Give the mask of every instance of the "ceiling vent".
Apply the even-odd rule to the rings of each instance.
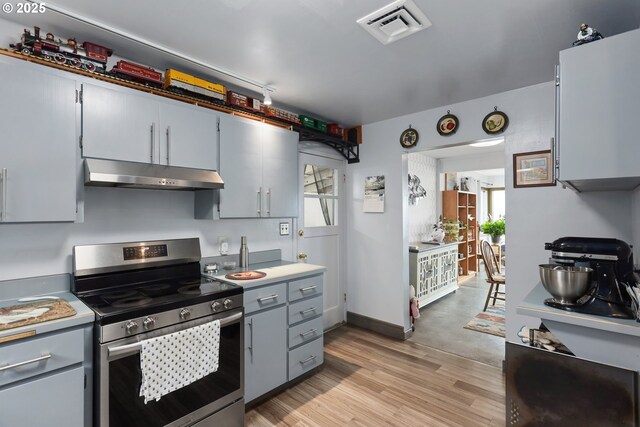
[[[398,0],[358,20],[357,23],[384,45],[394,42],[431,26],[431,22],[412,0]]]

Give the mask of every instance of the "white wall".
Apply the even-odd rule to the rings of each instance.
[[[283,259],[293,260],[293,235],[279,237],[279,222],[284,221],[291,223],[291,219],[242,219],[213,221],[193,219],[193,192],[85,187],[85,223],[5,224],[0,226],[0,280],[72,272],[71,254],[73,245],[195,237],[200,237],[202,257],[219,255],[217,236],[228,236],[230,245],[229,253],[239,253],[240,236],[247,235],[250,251],[281,249]]]
[[[408,204],[402,194],[407,185],[407,169],[402,160],[403,150],[397,142],[399,134],[410,125],[418,130],[421,136],[417,149],[436,148],[486,138],[480,124],[484,116],[496,106],[510,116],[510,126],[505,132],[505,151],[504,158],[507,192],[506,196],[509,243],[507,250],[507,322],[508,338],[513,341],[519,325],[529,322],[537,326],[537,320],[516,315],[516,306],[538,282],[537,265],[547,259],[549,254],[544,251],[544,242],[567,235],[616,237],[626,241],[631,240],[631,193],[577,194],[559,187],[546,187],[527,189],[512,189],[512,153],[547,149],[554,132],[554,84],[549,82],[445,107],[421,112],[364,126],[364,141],[361,150],[361,162],[348,167],[348,277],[348,310],[360,314],[409,328],[408,305],[408,234],[405,221]],[[368,214],[362,212],[363,177],[374,174],[385,174],[387,182],[385,214]],[[447,138],[438,136],[434,123],[449,109],[461,119],[462,126],[455,135]]]
[[[438,164],[439,172],[443,173],[448,172],[475,171],[486,169],[497,169],[505,167],[505,162],[504,151],[498,151],[483,153],[480,148],[477,155],[473,155],[459,156],[447,158],[439,159]]]
[[[634,251],[634,261],[635,265],[640,266],[640,187],[633,192],[632,199],[632,215],[633,221],[632,228],[632,232]]]
[[[426,193],[425,197],[418,199],[415,205],[408,205],[408,223],[409,241],[414,242],[419,241],[427,237],[432,231],[432,227],[437,221],[436,209],[437,205],[437,199],[441,196],[437,186],[437,160],[424,153],[411,153],[408,157],[408,173],[419,177],[420,181],[420,185],[424,188]]]

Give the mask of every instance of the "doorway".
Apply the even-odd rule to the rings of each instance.
[[[299,153],[299,180],[300,184],[299,197],[299,214],[296,224],[297,248],[298,256],[313,264],[326,266],[324,286],[324,325],[325,331],[345,322],[346,318],[345,300],[346,296],[345,280],[346,270],[343,254],[345,249],[344,228],[344,195],[345,161],[304,153]]]
[[[418,270],[410,275],[411,285],[415,287],[418,298],[420,317],[414,324],[415,330],[410,340],[457,355],[499,367],[504,359],[504,337],[498,335],[504,332],[504,303],[498,300],[494,306],[492,298],[485,312],[484,307],[489,290],[479,245],[481,241],[490,239],[481,232],[481,226],[491,217],[504,216],[504,176],[504,150],[502,145],[482,150],[473,147],[460,147],[411,153],[408,158],[409,185],[418,181],[423,191],[417,191],[424,196],[409,204],[407,215],[410,246],[417,247],[422,243],[434,240],[434,226],[443,221],[449,232],[449,244],[433,248],[427,246],[427,251],[410,254],[410,267],[419,266]],[[442,265],[449,266],[452,262],[457,265],[458,283],[433,284],[435,275],[443,279],[446,269],[439,267],[436,259],[439,252],[443,252]],[[483,331],[479,328],[473,329],[478,323],[491,324]],[[424,297],[423,281],[431,288]],[[451,250],[457,251],[455,258],[448,257]],[[429,267],[421,274],[420,268],[423,264]]]

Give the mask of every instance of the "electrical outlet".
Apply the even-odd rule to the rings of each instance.
[[[280,223],[280,234],[281,236],[285,236],[290,234],[290,224],[287,222],[282,222],[284,223]]]
[[[227,255],[229,250],[229,245],[228,238],[223,236],[219,236],[218,239],[219,247],[219,251],[220,255]]]

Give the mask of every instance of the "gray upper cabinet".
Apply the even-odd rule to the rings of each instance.
[[[205,109],[158,98],[158,97],[122,88],[108,88],[103,85],[83,84],[82,110],[83,114],[83,127],[82,136],[84,157],[91,157],[205,169],[217,169],[217,113]]]
[[[2,141],[0,145],[0,209],[2,222],[60,222],[76,220],[77,156],[78,139],[76,129],[76,84],[74,80],[47,73],[45,69],[21,61],[2,57],[0,61],[0,85]]]
[[[225,187],[220,193],[220,218],[272,217],[297,217],[297,152],[298,134],[293,132],[258,122],[229,115],[220,115],[220,173],[225,183]]]
[[[559,179],[582,191],[631,189],[640,184],[640,168],[637,163],[640,156],[640,121],[637,116],[640,109],[640,41],[640,30],[635,30],[584,45],[565,50],[560,52],[560,69],[557,102],[557,121],[556,125],[557,151],[559,162]]]

